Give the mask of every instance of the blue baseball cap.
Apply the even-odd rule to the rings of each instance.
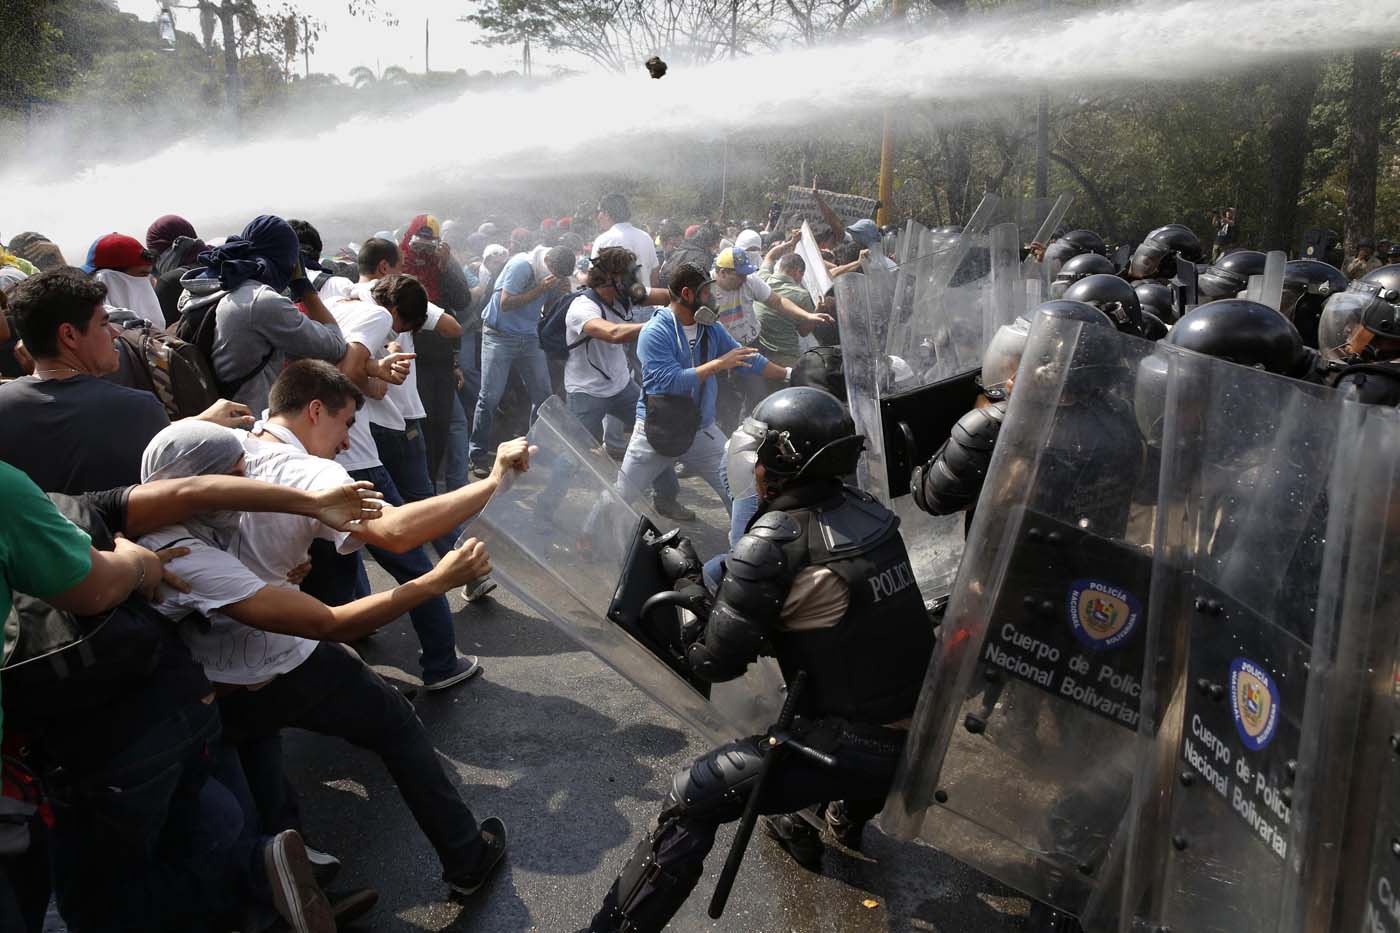
[[[746,276],[759,271],[753,264],[746,250],[736,247],[730,247],[721,251],[715,261],[715,269],[720,270],[731,270]]]
[[[864,248],[871,248],[880,242],[882,238],[882,233],[874,221],[870,219],[861,219],[846,228],[846,231],[854,241]]]

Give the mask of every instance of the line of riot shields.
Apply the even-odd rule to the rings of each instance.
[[[955,581],[897,785],[881,818],[884,831],[930,844],[1096,931],[1231,931],[1396,930],[1400,915],[1394,884],[1400,863],[1397,626],[1393,612],[1400,517],[1400,418],[1393,409],[1362,405],[1338,392],[1094,326],[1041,318],[1034,323]]]

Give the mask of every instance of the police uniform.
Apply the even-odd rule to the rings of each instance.
[[[865,493],[830,478],[789,487],[766,504],[731,551],[702,637],[687,649],[692,671],[713,683],[737,678],[760,655],[774,656],[789,683],[800,670],[807,676],[793,731],[804,744],[833,756],[837,767],[829,768],[793,755],[782,760],[759,801],[759,812],[784,815],[827,800],[845,800],[853,820],[865,822],[881,809],[897,765],[933,646],[933,633],[894,514]],[[676,775],[655,831],[641,841],[592,922],[592,930],[646,931],[662,929],[696,886],[719,825],[739,818],[763,760],[763,736],[752,736],[719,746]]]

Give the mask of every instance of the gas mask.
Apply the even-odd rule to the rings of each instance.
[[[618,278],[615,284],[621,303],[626,307],[646,302],[650,289],[640,280],[641,267],[638,263]]]
[[[684,306],[691,310],[697,324],[708,326],[717,323],[719,318],[718,311],[708,304],[706,300],[705,289],[711,285],[712,280],[706,280],[695,290],[695,298],[689,303],[680,295],[676,296]]]

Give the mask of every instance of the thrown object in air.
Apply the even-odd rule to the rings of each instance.
[[[658,56],[653,56],[644,63],[647,70],[653,79],[660,79],[667,73],[668,67],[666,63]]]

